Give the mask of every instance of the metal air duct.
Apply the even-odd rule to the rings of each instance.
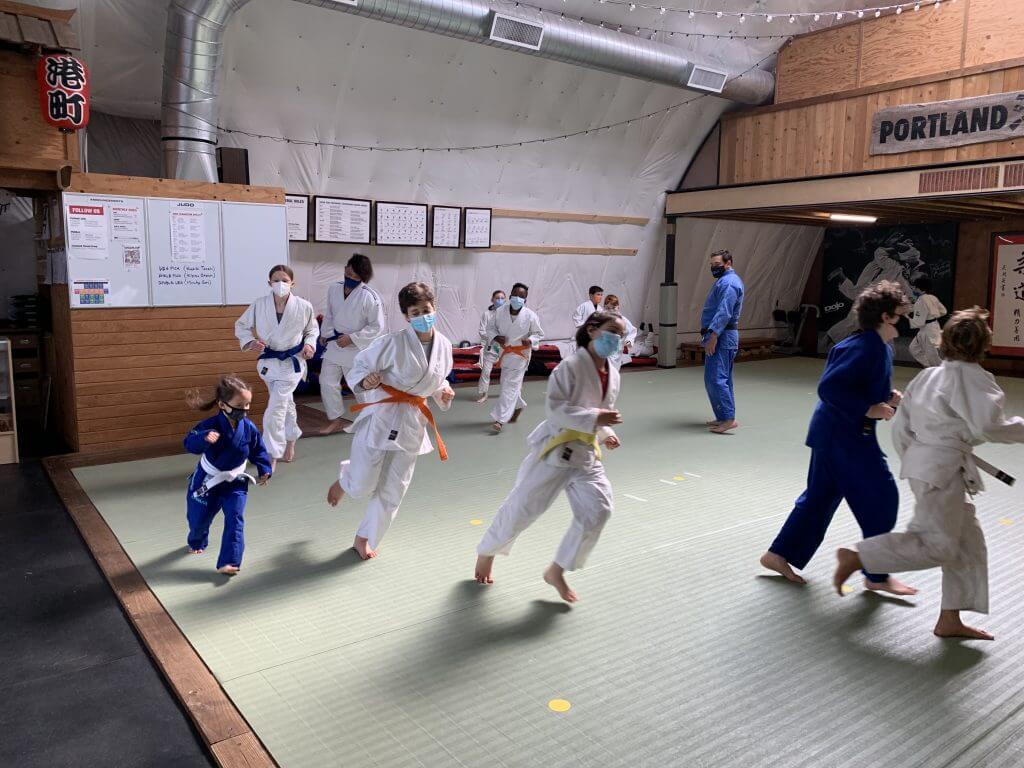
[[[695,83],[715,81],[716,66],[705,68],[686,58],[680,49],[596,26],[552,17],[524,8],[497,10],[481,0],[354,0],[294,0],[308,4],[575,65],[705,93],[718,91],[717,87],[697,88]],[[232,14],[249,0],[170,0],[164,70],[163,129],[165,175],[172,178],[216,180],[216,80],[220,64],[223,31]],[[774,76],[757,68],[724,83],[720,96],[744,104],[762,104],[773,96]],[[493,18],[498,13],[544,27],[537,48],[492,39]]]

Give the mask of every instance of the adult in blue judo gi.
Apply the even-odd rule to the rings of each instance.
[[[733,381],[733,366],[739,343],[738,326],[743,302],[744,284],[732,268],[732,254],[727,250],[718,250],[710,256],[710,269],[716,281],[708,295],[701,316],[701,343],[705,350],[704,371],[705,386],[714,414],[714,420],[707,423],[711,432],[723,434],[737,427]]]
[[[805,567],[822,542],[839,503],[845,498],[866,539],[889,532],[895,527],[899,500],[898,489],[876,437],[876,422],[894,417],[902,395],[891,388],[893,341],[898,335],[897,324],[911,306],[901,287],[896,282],[882,281],[864,290],[855,300],[854,309],[861,330],[832,347],[818,389],[819,401],[811,419],[806,444],[811,450],[808,484],[772,545],[760,560],[761,565],[801,585],[805,581],[792,570]],[[865,588],[910,596],[918,592],[886,574],[865,573]]]

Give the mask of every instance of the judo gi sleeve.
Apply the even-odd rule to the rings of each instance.
[[[253,436],[250,441],[248,458],[257,468],[259,476],[272,475],[272,469],[271,458],[263,440],[262,435],[254,427],[253,432]]]
[[[1024,420],[1020,417],[1006,417],[1004,413],[1005,395],[991,375],[979,368],[974,381],[967,382],[963,377],[957,381],[950,397],[950,405],[967,423],[973,435],[976,439],[1000,443],[1024,443]]]
[[[250,304],[235,324],[235,335],[240,344],[240,348],[244,350],[246,346],[255,340],[253,333],[255,322],[255,304]]]
[[[386,321],[382,303],[370,293],[371,298],[364,303],[364,326],[349,336],[358,349],[365,349],[384,332]]]
[[[573,430],[590,434],[595,433],[597,429],[596,421],[598,414],[598,409],[574,404],[571,399],[574,382],[574,375],[571,365],[562,362],[554,371],[548,381],[548,389],[546,401],[547,420],[559,429]]]
[[[714,332],[717,337],[721,337],[726,327],[731,321],[736,303],[738,299],[738,288],[734,285],[725,285],[722,291],[714,316],[708,326],[710,332]]]

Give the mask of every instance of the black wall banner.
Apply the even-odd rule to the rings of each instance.
[[[1006,93],[947,101],[891,107],[879,110],[873,117],[870,155],[891,154],[951,147],[1010,139],[1024,135],[1024,90]]]
[[[921,275],[932,279],[932,292],[949,310],[953,310],[954,271],[958,228],[955,223],[922,226],[851,228],[826,229],[824,244],[824,264],[820,329],[824,330],[826,348],[844,339],[858,329],[853,307],[854,299],[867,287],[882,280],[894,281],[900,284],[911,299],[915,300],[918,294],[911,284]],[[901,335],[910,336],[914,333],[906,322],[901,322]]]

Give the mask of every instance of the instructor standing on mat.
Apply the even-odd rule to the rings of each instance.
[[[712,433],[723,434],[737,427],[733,385],[733,363],[738,350],[738,326],[743,302],[744,284],[732,268],[732,254],[727,250],[719,250],[710,255],[710,270],[716,281],[708,296],[701,314],[701,343],[705,350],[704,371],[705,387],[714,412],[714,420],[707,423]]]

